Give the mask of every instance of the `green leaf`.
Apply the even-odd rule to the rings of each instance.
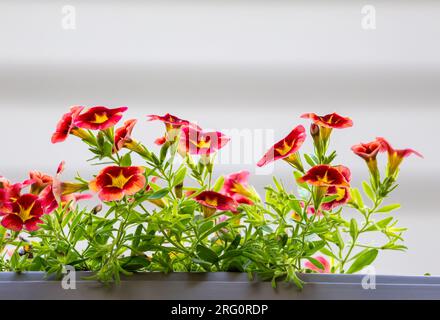
[[[210,235],[222,229],[223,228],[227,227],[229,225],[229,221],[225,221],[223,222],[218,224],[213,227],[205,232],[200,236],[199,240],[203,240],[204,239]]]
[[[210,263],[214,264],[218,262],[218,255],[212,250],[204,246],[200,245],[198,245],[197,248],[197,253],[200,259],[201,259],[204,261],[210,262]]]
[[[120,161],[120,165],[124,167],[130,167],[132,164],[131,155],[132,154],[128,153],[124,155]]]
[[[312,167],[314,167],[316,164],[314,160],[307,154],[304,154],[304,157],[307,163]]]
[[[303,211],[299,203],[299,200],[295,199],[293,199],[289,201],[289,205],[291,209],[295,211],[297,214],[302,215],[302,211]]]
[[[355,240],[357,238],[358,234],[358,227],[357,222],[353,217],[350,222],[350,234],[353,240]]]
[[[377,213],[387,213],[400,208],[402,206],[399,204],[389,204],[391,205],[387,205],[375,211]]]
[[[363,189],[365,193],[369,198],[371,200],[375,203],[376,197],[372,189],[369,184],[365,181],[362,182]]]
[[[325,197],[324,197],[321,203],[327,203],[331,202],[335,200],[340,196],[338,195],[333,195]]]
[[[305,259],[307,259],[309,261],[315,266],[319,269],[324,270],[325,268],[322,264],[321,262],[316,259],[312,257],[305,257]]]
[[[374,262],[378,254],[378,250],[376,249],[371,249],[366,251],[359,255],[350,267],[347,273],[350,274],[357,272],[361,270],[365,267],[369,265]]]
[[[146,199],[151,200],[155,200],[164,198],[169,192],[170,191],[166,188],[159,190],[153,193],[146,198]]]
[[[174,187],[183,183],[186,176],[187,170],[187,168],[183,166],[176,172],[173,182],[172,186]]]
[[[213,191],[218,192],[221,190],[224,184],[225,179],[224,176],[220,176],[216,181],[212,189]]]
[[[360,209],[363,209],[364,207],[364,202],[361,194],[357,188],[352,188],[351,191],[352,196],[354,201]]]

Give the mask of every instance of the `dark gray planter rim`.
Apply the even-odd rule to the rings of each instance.
[[[114,285],[106,286],[96,281],[81,279],[92,274],[87,272],[77,272],[76,277],[77,290],[64,290],[61,286],[61,281],[39,272],[29,272],[21,274],[9,273],[0,273],[0,299],[46,299],[73,300],[80,299],[95,300],[99,299],[176,300],[281,300],[364,299],[371,300],[388,299],[440,299],[440,277],[422,276],[398,276],[376,275],[375,289],[365,289],[362,285],[363,275],[317,274],[301,274],[300,278],[306,283],[303,290],[298,290],[294,285],[280,282],[275,290],[270,283],[261,281],[257,279],[250,281],[247,274],[237,273],[145,273],[135,274],[130,277],[123,277],[120,285]]]

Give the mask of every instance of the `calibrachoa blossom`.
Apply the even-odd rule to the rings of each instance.
[[[230,174],[225,177],[224,184],[222,189],[220,193],[224,194],[233,198],[237,203],[241,204],[245,204],[252,205],[253,203],[252,199],[253,195],[248,184],[249,176],[250,175],[249,171],[241,171],[239,172]]]
[[[306,262],[305,265],[306,268],[316,272],[319,273],[331,273],[331,267],[330,263],[325,257],[321,256],[318,256],[314,258],[321,263],[324,268],[324,269],[319,268],[309,261]]]
[[[301,125],[299,125],[290,132],[286,137],[275,144],[263,157],[257,164],[260,168],[261,167],[276,160],[283,159],[297,168],[301,171],[303,171],[302,165],[297,153],[300,148],[304,142],[306,138],[305,128]]]
[[[383,151],[382,144],[380,140],[376,139],[377,140],[367,143],[361,143],[357,145],[354,145],[351,149],[354,153],[365,160],[370,172],[373,179],[374,185],[377,188],[380,178],[380,173],[378,167],[377,161],[377,157],[378,153]]]
[[[164,123],[166,128],[166,135],[155,140],[155,144],[160,146],[164,144],[168,141],[173,141],[179,135],[181,127],[189,127],[196,130],[203,130],[199,126],[187,120],[184,120],[176,116],[175,116],[168,113],[163,116],[155,115],[148,115],[149,121],[160,121]]]
[[[205,216],[210,216],[216,212],[217,210],[222,211],[230,211],[235,212],[237,211],[238,203],[234,199],[230,197],[217,192],[211,191],[204,191],[198,195],[194,198],[197,202],[201,204],[204,210]]]
[[[182,127],[192,127],[196,129],[201,130],[201,128],[187,120],[184,120],[177,117],[168,113],[163,116],[155,115],[148,115],[149,121],[155,121],[157,120],[163,122],[168,130],[173,129],[178,129]]]
[[[117,129],[115,132],[114,143],[114,152],[117,152],[128,145],[128,144],[133,142],[133,140],[131,137],[133,129],[137,122],[137,120],[133,119],[126,121],[122,127]]]
[[[311,126],[311,134],[314,140],[319,156],[324,152],[328,144],[329,139],[333,129],[341,129],[348,128],[353,126],[353,122],[350,118],[341,116],[336,113],[329,114],[324,116],[319,116],[314,113],[306,113],[301,116],[301,118],[306,119],[310,119],[314,122]]]
[[[339,129],[348,128],[353,126],[353,122],[350,118],[341,116],[336,113],[329,114],[324,116],[319,116],[313,113],[306,113],[301,116],[301,118],[306,119],[310,119],[317,125],[321,127],[324,127],[334,129]]]
[[[13,231],[20,231],[24,228],[28,231],[32,232],[38,230],[39,227],[38,224],[42,223],[40,218],[43,214],[43,208],[40,200],[38,196],[31,194],[22,195],[12,203],[12,212],[4,216],[1,222],[2,226]]]
[[[349,187],[349,183],[346,180],[343,174],[336,168],[329,165],[320,165],[312,167],[303,177],[297,180],[302,183],[307,183],[315,186],[322,187],[329,187],[333,186],[338,187]]]
[[[332,210],[338,207],[347,203],[350,199],[350,188],[346,187],[330,186],[327,190],[326,196],[338,195],[338,197],[332,201],[322,204],[322,209],[328,211]],[[351,179],[351,172],[348,167],[342,166],[336,166],[335,168],[342,174],[347,182],[350,183]]]
[[[226,136],[220,132],[204,132],[200,130],[193,129],[189,127],[183,127],[179,147],[181,152],[196,155],[209,155],[216,152],[225,146],[231,139]]]
[[[122,118],[124,113],[129,108],[125,107],[121,107],[112,109],[102,106],[98,106],[89,109],[76,117],[74,123],[77,127],[85,129],[94,130],[105,130],[109,128],[114,127]]]
[[[135,194],[141,190],[146,186],[146,179],[144,175],[145,169],[141,167],[128,167],[110,166],[102,170],[95,179],[91,181],[89,185],[91,190],[97,193],[100,199],[105,202],[116,201],[120,201],[125,196],[130,196]]]
[[[32,181],[30,193],[38,195],[49,185],[53,184],[53,177],[39,171],[31,171],[29,175]]]
[[[82,111],[85,108],[81,106],[74,106],[76,107],[72,107],[68,113],[64,114],[58,124],[55,132],[52,136],[52,143],[59,143],[65,141],[69,135],[76,126],[75,125],[75,121],[78,116]]]
[[[393,177],[397,175],[399,168],[404,158],[408,157],[413,154],[423,159],[423,155],[416,151],[412,149],[399,149],[401,150],[394,149],[386,139],[380,137],[376,139],[382,144],[382,150],[388,152],[388,176]]]

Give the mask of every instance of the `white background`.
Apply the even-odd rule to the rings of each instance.
[[[161,124],[144,122],[146,114],[169,112],[197,122],[203,127],[221,129],[269,129],[278,140],[299,123],[308,124],[298,116],[305,112],[329,113],[334,111],[354,118],[355,128],[336,132],[333,146],[339,148],[340,162],[351,166],[357,184],[368,175],[362,161],[348,150],[355,143],[372,140],[376,136],[385,136],[397,147],[412,147],[425,154],[425,159],[410,158],[402,165],[401,186],[390,202],[401,202],[403,207],[398,213],[401,225],[407,226],[407,253],[389,252],[383,253],[374,265],[379,273],[410,274],[440,274],[439,239],[440,217],[438,207],[439,155],[438,131],[440,92],[440,3],[433,1],[206,1],[4,1],[0,2],[0,174],[15,180],[25,179],[28,169],[38,169],[52,173],[60,160],[68,160],[67,178],[71,178],[77,170],[87,179],[97,170],[86,163],[88,155],[85,146],[71,138],[66,144],[50,145],[50,136],[60,116],[72,105],[129,106],[128,116],[142,119],[134,134],[149,145],[163,132]],[[364,31],[361,27],[361,7],[366,4],[374,4],[377,11],[377,30]],[[65,31],[61,26],[63,5],[75,5],[78,29]],[[277,162],[274,172],[288,184],[292,184],[290,172],[285,164]],[[251,178],[259,190],[271,182],[270,176],[258,175]],[[226,172],[246,168],[254,172],[254,165],[221,165],[220,172]]]

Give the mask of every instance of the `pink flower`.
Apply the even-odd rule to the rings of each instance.
[[[331,267],[330,263],[325,257],[321,256],[318,256],[314,258],[321,263],[323,265],[324,269],[321,269],[316,266],[309,261],[306,262],[305,265],[306,268],[316,272],[319,273],[331,273]]]

